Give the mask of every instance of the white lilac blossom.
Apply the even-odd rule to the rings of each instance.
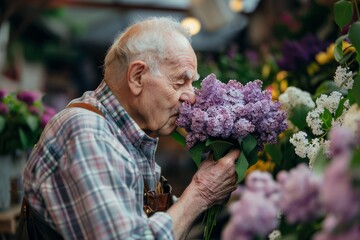
[[[330,95],[321,94],[319,98],[316,99],[316,107],[319,108],[325,108],[329,110],[330,112],[330,113],[334,114],[337,108],[342,97],[342,95],[340,92],[334,91],[330,93]]]
[[[267,90],[261,91],[262,83],[259,79],[243,85],[239,81],[231,80],[226,84],[219,81],[214,74],[210,74],[201,82],[201,89],[196,89],[196,102],[192,106],[189,102],[184,102],[179,110],[179,117],[177,121],[177,125],[184,128],[188,133],[186,137],[187,146],[191,148],[198,142],[205,141],[208,137],[237,140],[242,139],[251,133],[256,139],[260,150],[264,143],[276,143],[278,134],[282,132],[287,128],[286,117],[286,112],[280,109],[281,103],[272,100],[271,92]]]
[[[307,138],[307,133],[302,131],[299,132],[294,134],[293,135],[289,140],[289,141],[295,148],[295,152],[298,156],[302,158],[306,158],[307,156],[308,151],[307,146],[309,145],[309,141]]]
[[[309,220],[314,219],[322,214],[321,205],[319,198],[320,187],[322,182],[321,178],[314,175],[310,169],[304,164],[299,164],[296,168],[292,169],[288,172],[284,171],[279,172],[277,176],[277,180],[281,187],[280,210],[286,217],[287,222],[291,224],[299,222],[305,222]]]
[[[346,114],[350,107],[350,104],[348,98],[344,103],[344,108],[342,113],[338,118],[334,119],[333,118],[332,125],[333,126],[342,126],[344,121],[344,118]]]
[[[311,97],[310,93],[307,92],[295,87],[288,87],[284,93],[279,96],[279,100],[282,104],[283,107],[288,113],[297,106],[304,105],[311,109],[315,107],[315,104]]]
[[[324,144],[324,140],[321,138],[313,138],[310,142],[308,146],[308,151],[307,156],[309,160],[309,168],[312,169],[313,169],[314,164],[319,151],[323,145],[325,148],[326,144]]]
[[[309,165],[310,169],[312,169],[319,150],[322,146],[326,147],[327,143],[327,141],[325,141],[321,138],[314,138],[309,140],[307,137],[307,133],[302,131],[298,131],[300,132],[293,134],[293,135],[289,140],[289,141],[295,148],[295,152],[298,156],[302,158],[306,158],[306,156],[309,160]]]
[[[352,131],[357,133],[355,137],[359,138],[360,132],[359,123],[360,125],[360,109],[358,105],[357,104],[353,104],[346,113],[344,117],[343,124],[342,126],[349,128]]]
[[[275,230],[273,231],[268,235],[268,239],[271,240],[280,240],[281,238],[281,232],[279,230]]]
[[[324,130],[322,129],[322,125],[323,123],[320,116],[323,114],[325,109],[326,109],[333,115],[334,115],[339,105],[340,101],[343,97],[341,93],[336,91],[332,91],[329,95],[321,94],[319,98],[317,98],[316,103],[316,108],[308,113],[307,118],[306,116],[306,121],[308,125],[311,129],[313,134],[318,136],[323,134]],[[348,103],[347,103],[343,106],[345,106],[344,112],[347,110],[346,107]]]
[[[324,132],[322,128],[322,120],[320,119],[320,115],[324,112],[324,108],[316,108],[308,113],[306,119],[306,121],[308,125],[311,129],[313,134],[316,135],[322,135]]]
[[[246,188],[241,191],[240,200],[233,203],[230,207],[231,218],[222,235],[222,239],[228,240],[231,239],[252,239],[256,236],[265,237],[279,225],[278,216],[278,210],[280,189],[277,183],[273,179],[270,173],[257,171],[254,171],[250,173],[246,179]]]
[[[352,89],[354,81],[353,77],[351,76],[353,75],[352,71],[349,70],[349,67],[346,67],[338,66],[335,72],[334,81],[337,86],[344,89],[348,89],[346,90]]]

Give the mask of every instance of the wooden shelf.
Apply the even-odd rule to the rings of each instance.
[[[0,211],[0,234],[6,233],[9,234],[15,234],[16,230],[17,220],[20,214],[21,206],[20,204],[18,205],[11,205],[9,209],[2,211]]]

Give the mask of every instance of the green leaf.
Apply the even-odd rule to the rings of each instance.
[[[343,29],[344,26],[349,23],[352,17],[352,13],[353,11],[351,2],[347,1],[341,0],[337,2],[336,2],[334,6],[334,19],[336,23],[339,27],[341,29]]]
[[[235,144],[226,141],[220,140],[216,140],[214,141],[209,141],[211,142],[206,141],[206,146],[208,146],[212,151],[214,155],[214,160],[218,160],[224,156],[234,145]]]
[[[255,164],[258,160],[258,155],[257,157],[258,150],[259,149],[255,148],[250,152],[251,153],[245,154],[247,158],[249,165],[249,167]]]
[[[323,175],[323,173],[325,169],[329,162],[329,160],[326,156],[324,147],[321,147],[318,152],[315,158],[313,169],[314,173],[317,175]]]
[[[321,94],[328,94],[334,91],[337,91],[342,93],[345,94],[348,92],[338,87],[333,80],[330,81],[325,81],[322,83],[320,85],[316,90],[315,95],[314,93],[314,98],[318,98]]]
[[[321,114],[320,118],[322,122],[322,125],[325,130],[329,130],[331,128],[332,124],[332,115],[330,111],[328,109],[324,108],[324,112]]]
[[[205,148],[205,142],[198,142],[196,145],[191,148],[190,147],[189,154],[191,158],[192,158],[198,168],[200,164],[202,159],[202,155]]]
[[[266,152],[270,155],[273,162],[279,166],[280,166],[281,162],[281,160],[283,156],[282,152],[280,148],[280,144],[266,144],[265,147],[265,152]]]
[[[249,166],[248,160],[247,160],[246,156],[245,156],[243,151],[242,151],[239,157],[236,162],[236,166],[235,167],[238,178],[237,179],[237,184],[244,179],[246,172]]]
[[[349,29],[349,38],[352,44],[355,48],[358,54],[360,53],[360,21],[358,21],[352,24],[351,25]]]
[[[242,150],[244,151],[245,155],[249,155],[254,148],[256,148],[257,144],[257,140],[256,139],[252,134],[248,134],[242,141]]]
[[[353,151],[353,153],[352,158],[350,164],[350,169],[352,177],[352,184],[354,187],[355,188],[359,188],[360,186],[360,175],[358,174],[360,169],[360,148],[358,148]]]
[[[186,141],[184,136],[179,133],[179,132],[176,131],[171,134],[172,138],[176,141],[182,146],[184,147],[186,145]]]
[[[302,130],[306,128],[307,126],[306,117],[308,113],[311,109],[305,105],[301,104],[302,105],[297,106],[294,108],[293,108],[289,117],[289,120],[300,130]]]
[[[360,166],[360,148],[356,148],[358,149],[354,150],[352,157],[351,164],[350,163],[350,168],[354,170],[359,170]]]
[[[29,143],[28,144],[28,139],[24,131],[20,128],[19,127],[19,131],[20,141],[22,146],[20,146],[24,149],[26,149]]]
[[[335,41],[334,46],[334,57],[337,62],[340,62],[343,57],[342,43],[344,39],[345,39],[349,36],[348,35],[344,35],[342,36],[341,36]]]
[[[32,115],[27,115],[29,116],[26,116],[25,120],[30,129],[30,130],[34,132],[38,128],[40,123],[39,122],[37,118],[38,117],[36,117]]]
[[[349,95],[348,95],[350,102],[350,104],[357,103],[360,107],[360,93],[359,95],[360,89],[360,75],[357,75],[357,76],[354,80],[353,88],[349,91]]]
[[[281,239],[283,240],[298,240],[299,239],[296,234],[287,234],[289,235],[281,236]]]
[[[339,102],[338,108],[336,110],[335,115],[335,119],[336,119],[342,115],[344,108],[344,102],[349,99],[345,98],[344,96]]]
[[[0,116],[0,134],[2,132],[5,127],[6,122],[5,118],[6,117]]]

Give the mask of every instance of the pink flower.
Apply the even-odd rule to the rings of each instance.
[[[16,95],[18,99],[28,104],[28,105],[32,105],[34,102],[40,98],[40,94],[39,92],[31,91],[22,91],[18,93]]]

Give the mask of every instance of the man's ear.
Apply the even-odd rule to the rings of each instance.
[[[137,95],[141,93],[143,86],[143,76],[146,72],[148,69],[147,65],[145,62],[141,61],[135,61],[131,63],[128,69],[128,83],[130,91],[135,95]]]

